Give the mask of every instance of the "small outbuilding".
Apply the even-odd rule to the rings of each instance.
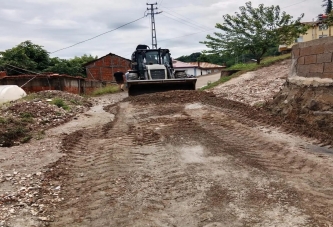
[[[222,69],[226,68],[226,66],[213,64],[212,63],[202,62],[189,62],[187,63],[176,60],[173,60],[173,63],[174,69],[179,70],[184,70],[188,75],[199,76],[205,75],[213,73],[217,73],[222,71]]]
[[[115,80],[113,77],[114,73],[118,71],[118,70],[124,73],[131,68],[131,60],[122,57],[112,53],[110,53],[98,59],[89,62],[83,65],[86,69],[86,73],[88,81],[89,80],[94,80],[106,82],[114,82]]]

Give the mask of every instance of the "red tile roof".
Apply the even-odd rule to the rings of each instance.
[[[195,62],[182,62],[177,60],[173,60],[173,64],[174,68],[194,68],[211,69],[219,69],[226,68],[226,66],[223,66],[210,63],[204,62],[199,62],[201,63]]]
[[[214,68],[218,68],[223,69],[221,68],[226,68],[226,66],[223,66],[219,65],[206,62],[189,62],[189,64],[198,66],[198,64],[200,68],[209,69]]]

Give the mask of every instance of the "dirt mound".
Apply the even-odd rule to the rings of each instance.
[[[129,101],[140,104],[144,104],[157,103],[157,104],[164,103],[184,103],[197,102],[201,100],[205,100],[216,96],[215,94],[208,92],[201,91],[187,90],[176,90],[174,91],[162,92],[149,94],[145,94],[137,96],[131,96],[125,99],[124,101]]]
[[[300,87],[296,85],[292,84],[286,83],[285,87],[279,92],[271,102],[266,103],[264,108],[273,113],[273,114],[297,123],[307,125],[307,127],[317,131],[319,131],[328,135],[331,136],[333,135],[333,96],[332,87]]]
[[[45,91],[42,91],[34,94],[35,98],[47,99],[58,98],[59,98],[71,103],[84,106],[88,106],[91,107],[92,105],[91,101],[88,99],[84,97],[71,93],[61,91],[53,90],[49,90]]]
[[[267,101],[272,100],[274,95],[280,91],[288,75],[290,70],[291,60],[289,59],[274,64],[270,66],[262,68],[258,70],[246,73],[240,76],[226,82],[212,89],[212,90],[218,97],[222,97],[236,101],[242,102],[251,105],[261,105]]]
[[[68,121],[77,114],[85,111],[91,104],[86,98],[65,92],[57,91],[43,91],[41,92],[35,93],[14,102],[3,105],[0,111],[0,146],[6,146],[6,147],[29,141],[32,137],[38,138],[42,137],[45,129],[59,125]]]
[[[192,103],[199,102],[208,105],[210,105],[229,110],[228,114],[235,115],[240,115],[239,121],[247,125],[256,126],[255,122],[251,122],[244,119],[252,119],[252,120],[268,124],[273,126],[280,127],[288,132],[293,132],[310,137],[316,138],[324,144],[333,144],[333,135],[329,132],[318,127],[313,128],[311,123],[301,120],[295,121],[295,118],[291,116],[285,116],[272,113],[272,111],[265,103],[265,108],[252,106],[239,102],[220,97],[216,97],[216,95],[210,92],[198,91],[180,91],[172,91],[128,97],[123,101],[129,101],[135,104],[142,105],[147,105],[152,104],[156,105],[160,104],[181,103]]]

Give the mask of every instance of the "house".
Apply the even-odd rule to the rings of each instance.
[[[124,73],[131,68],[131,60],[122,57],[112,53],[110,53],[98,59],[89,62],[83,65],[85,67],[88,81],[89,80],[96,80],[106,82],[111,82],[115,81],[113,77],[113,74],[119,70],[120,71],[124,72]]]
[[[221,70],[227,67],[225,66],[223,66],[209,63],[205,62],[191,62],[187,63],[176,60],[173,60],[173,66],[175,70],[183,70],[189,75],[198,76],[205,75],[213,73],[217,73],[223,71]]]
[[[294,45],[301,42],[305,42],[330,36],[332,36],[331,35],[333,28],[332,29],[333,26],[329,26],[326,24],[321,23],[317,21],[315,22],[303,22],[302,24],[310,26],[307,32],[307,33],[297,38],[294,43],[288,46],[286,45],[279,45],[279,52],[290,52],[293,45]]]

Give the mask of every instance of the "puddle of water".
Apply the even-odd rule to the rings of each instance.
[[[203,156],[204,152],[204,148],[203,147],[198,145],[199,146],[190,146],[182,147],[181,150],[181,156],[184,162],[187,163],[199,163],[204,162],[204,158]]]
[[[309,145],[305,147],[307,148],[305,149],[307,149],[312,152],[321,153],[323,153],[333,155],[333,149],[328,148],[324,147],[322,147],[314,145]]]
[[[185,106],[185,109],[201,109],[202,108],[202,104],[198,103],[193,103],[195,104],[189,104]]]

